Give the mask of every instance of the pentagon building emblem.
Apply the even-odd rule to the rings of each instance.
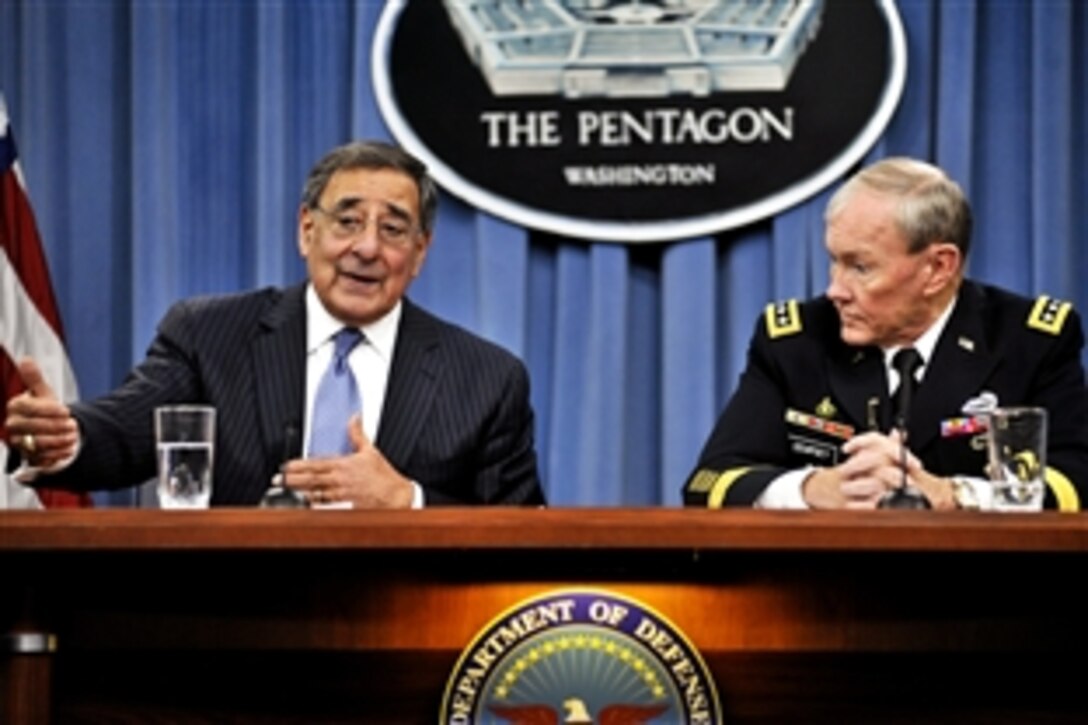
[[[471,58],[478,65],[494,95],[554,94],[572,98],[590,96],[619,97],[646,97],[688,93],[701,97],[715,91],[752,90],[783,90],[799,58],[819,29],[823,0],[807,0],[758,4],[737,0],[679,0],[661,1],[567,0],[527,2],[523,0],[444,0],[448,13]]]
[[[556,590],[521,602],[497,617],[465,648],[449,679],[441,707],[440,723],[471,723],[721,723],[722,715],[715,684],[699,653],[676,627],[660,614],[634,600],[601,589]]]

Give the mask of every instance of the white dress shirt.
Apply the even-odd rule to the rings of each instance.
[[[356,381],[360,395],[362,428],[367,438],[373,442],[377,436],[402,312],[402,304],[399,300],[394,308],[379,320],[359,328],[364,337],[350,352],[347,359]],[[331,361],[334,349],[333,336],[343,328],[344,324],[332,316],[321,302],[311,284],[306,288],[307,342],[305,419],[303,433],[303,455],[308,456],[315,396],[320,380]],[[415,481],[412,508],[423,508],[423,496],[421,487]],[[315,508],[344,508],[340,503],[323,505],[315,504]]]

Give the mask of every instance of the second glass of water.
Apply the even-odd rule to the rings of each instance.
[[[158,498],[162,509],[200,509],[209,507],[212,488],[212,474],[214,462],[215,408],[203,405],[158,406],[154,412],[154,420],[158,462]]]

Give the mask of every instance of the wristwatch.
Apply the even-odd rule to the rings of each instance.
[[[968,481],[964,479],[956,477],[949,478],[951,484],[953,499],[958,509],[976,511],[980,509],[980,504],[978,496],[972,484]]]

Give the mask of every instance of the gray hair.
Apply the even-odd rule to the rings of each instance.
[[[965,260],[969,251],[972,226],[971,208],[960,186],[937,167],[921,161],[904,157],[894,157],[879,161],[855,174],[830,198],[825,214],[825,222],[838,214],[857,190],[862,187],[877,193],[897,198],[896,224],[907,239],[909,252],[915,253],[935,242],[947,242],[955,245]]]
[[[433,229],[437,210],[438,196],[437,188],[424,163],[398,146],[380,141],[355,141],[336,147],[319,160],[310,171],[303,188],[301,203],[305,208],[314,209],[319,208],[319,201],[332,176],[338,171],[358,169],[391,169],[405,173],[415,182],[419,193],[420,225],[423,234],[430,234]]]

